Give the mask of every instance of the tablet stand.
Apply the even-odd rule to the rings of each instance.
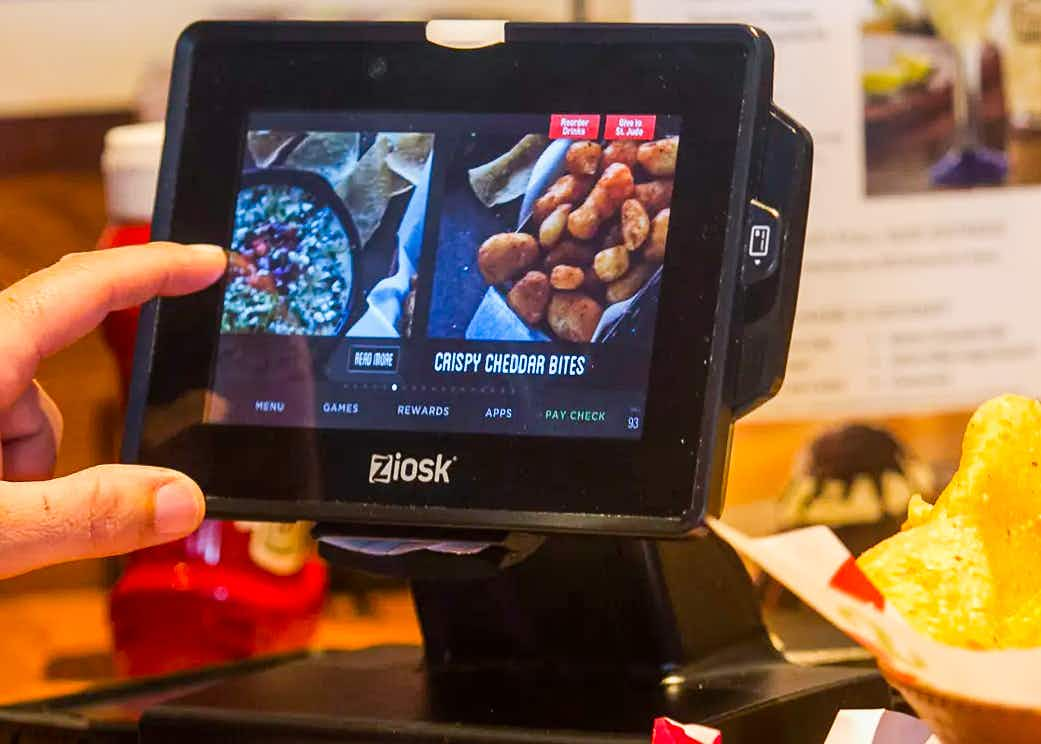
[[[146,711],[141,724],[142,742],[227,741],[229,737],[270,742],[310,741],[491,742],[514,743],[647,742],[655,716],[721,727],[727,743],[822,741],[838,708],[889,706],[889,689],[874,670],[836,667],[799,667],[786,662],[774,648],[763,625],[752,583],[736,553],[712,534],[675,542],[599,537],[552,536],[512,567],[508,550],[493,548],[475,556],[415,555],[396,561],[325,548],[326,558],[355,568],[387,570],[393,564],[408,566],[420,623],[425,648],[386,647],[357,652],[328,652],[241,677]]]

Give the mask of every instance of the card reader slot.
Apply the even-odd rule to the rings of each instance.
[[[812,141],[809,134],[780,110],[774,109],[770,115],[760,181],[748,206],[741,248],[740,280],[735,311],[738,315],[732,345],[732,405],[737,416],[750,412],[775,394],[782,383],[790,345],[804,244],[812,162]]]

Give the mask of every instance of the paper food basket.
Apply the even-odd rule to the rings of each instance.
[[[752,538],[718,520],[709,519],[709,527],[734,548],[780,582],[875,656],[883,675],[904,697],[944,744],[1041,744],[1041,649],[978,651],[944,645],[919,633],[908,625],[859,569],[854,558],[831,530],[820,525],[767,537]]]

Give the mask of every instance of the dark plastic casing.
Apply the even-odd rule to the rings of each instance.
[[[201,23],[187,29],[177,46],[153,231],[155,240],[227,242],[246,117],[254,111],[442,111],[522,113],[576,110],[655,111],[683,116],[683,126],[681,147],[642,439],[633,441],[362,431],[251,428],[202,424],[202,402],[212,369],[220,289],[149,303],[142,312],[123,452],[124,461],[177,467],[195,478],[206,491],[211,517],[324,521],[355,532],[387,528],[396,534],[463,529],[657,536],[681,536],[721,509],[732,421],[774,395],[783,378],[797,293],[810,182],[810,135],[772,105],[773,49],[765,34],[748,26],[539,25],[505,24],[505,43],[479,49],[446,49],[426,41],[424,24]],[[383,451],[425,457],[443,453],[457,457],[451,485],[369,484],[369,455]]]

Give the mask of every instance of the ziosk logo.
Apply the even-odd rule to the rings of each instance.
[[[459,459],[455,457],[450,458],[438,453],[436,458],[403,458],[400,452],[392,454],[372,454],[370,462],[369,483],[413,482],[428,483],[450,483],[449,468]]]

